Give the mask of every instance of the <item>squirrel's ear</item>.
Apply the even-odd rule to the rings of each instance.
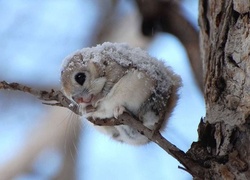
[[[97,64],[95,62],[89,61],[89,63],[88,64],[90,73],[93,78],[96,78],[100,76],[99,73]]]
[[[102,91],[103,88],[107,80],[106,77],[101,77],[97,78],[93,81],[92,82],[91,86],[92,88],[92,93],[97,94]]]
[[[103,70],[98,62],[94,62],[90,60],[88,63],[89,69],[92,77],[96,78],[104,76],[105,74],[104,70]]]

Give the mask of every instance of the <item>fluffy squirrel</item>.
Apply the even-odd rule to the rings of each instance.
[[[130,113],[140,121],[148,128],[152,130],[159,129],[163,129],[175,105],[178,98],[178,89],[181,85],[181,78],[172,71],[170,67],[166,66],[163,62],[152,57],[145,51],[138,48],[133,48],[121,43],[107,43],[90,48],[86,48],[77,51],[65,58],[62,68],[61,77],[62,89],[65,95],[75,103],[79,104],[84,117],[90,117],[97,119],[116,118],[125,111]],[[126,125],[119,125],[115,126],[95,126],[97,129],[118,141],[130,144],[137,145],[145,144],[149,142],[148,138],[141,134],[135,129]],[[90,112],[85,111],[87,106],[91,106],[95,109]]]

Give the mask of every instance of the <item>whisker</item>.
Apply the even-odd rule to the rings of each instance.
[[[74,121],[75,115],[73,112],[71,112],[68,117],[67,122],[67,126],[64,136],[65,136],[64,140],[65,138],[64,143],[64,148],[67,149],[68,141],[67,143],[68,137],[70,135],[72,127],[71,129],[72,125],[73,120],[72,122],[73,119]]]
[[[79,153],[78,150],[77,146],[78,144],[80,133],[81,129],[82,130],[80,118],[79,116],[73,113],[70,113],[68,120],[67,124],[68,122],[66,133],[65,131],[65,136],[64,147],[65,153],[69,153],[69,154],[74,162],[76,162],[76,159]]]
[[[73,113],[72,117],[74,118],[70,119],[74,121],[71,121],[71,126],[73,126],[73,128],[71,128],[71,137],[72,135],[71,140],[73,141],[68,144],[72,147],[70,147],[70,153],[73,161],[76,162],[76,159],[79,153],[78,152],[77,144],[78,144],[80,133],[81,128],[79,127],[80,125],[79,119],[80,121],[80,119],[78,115],[74,114]]]

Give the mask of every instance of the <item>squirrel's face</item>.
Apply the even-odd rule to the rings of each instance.
[[[96,66],[91,60],[87,61],[83,61],[80,57],[82,56],[75,54],[71,59],[64,68],[61,73],[61,81],[64,94],[69,98],[73,100],[77,103],[79,104],[81,103],[90,104],[93,98],[99,93],[100,93],[103,88],[106,81],[106,77],[100,77],[98,72],[98,68]]]

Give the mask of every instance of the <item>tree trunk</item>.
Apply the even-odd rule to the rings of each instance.
[[[199,9],[199,13],[201,55],[204,66],[204,93],[206,104],[206,113],[205,122],[200,122],[199,133],[199,141],[193,144],[188,153],[190,155],[203,166],[205,170],[202,179],[237,179],[241,180],[246,179],[250,179],[250,90],[250,25],[249,13],[250,7],[250,0],[200,0]]]

